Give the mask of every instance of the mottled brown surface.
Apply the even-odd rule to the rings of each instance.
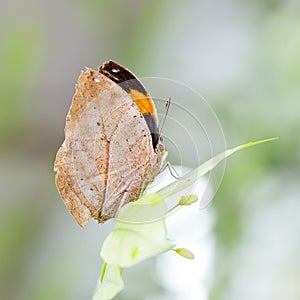
[[[152,145],[151,135],[144,118],[133,101],[126,92],[115,83],[102,74],[92,69],[88,69],[79,76],[71,107],[66,119],[65,134],[65,139],[57,154],[54,167],[56,173],[56,185],[65,204],[80,226],[84,227],[91,217],[95,219],[100,223],[117,216],[118,212],[123,205],[131,201],[137,200],[149,182],[151,182],[158,173],[160,168],[163,146],[159,145],[159,151],[155,152]]]

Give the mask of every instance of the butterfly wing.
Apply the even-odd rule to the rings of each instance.
[[[101,222],[116,216],[120,208],[128,202],[136,200],[144,190],[147,183],[153,180],[154,176],[159,172],[162,151],[153,150],[151,135],[144,118],[133,101],[123,89],[104,75],[92,69],[88,69],[80,75],[71,107],[66,119],[65,140],[57,154],[54,168],[57,172],[56,183],[61,196],[66,205],[80,226],[84,226],[91,217]]]

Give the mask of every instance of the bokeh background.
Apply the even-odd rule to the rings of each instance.
[[[65,208],[56,190],[52,168],[55,154],[62,141],[65,119],[80,70],[87,66],[95,68],[105,60],[112,59],[129,68],[139,76],[156,76],[174,79],[191,87],[203,95],[215,111],[223,127],[227,145],[231,147],[252,140],[279,135],[280,140],[245,151],[228,160],[224,179],[212,204],[204,210],[197,210],[199,223],[189,224],[185,218],[178,228],[193,232],[193,240],[199,242],[190,249],[202,252],[205,248],[211,254],[196,263],[207,268],[198,282],[188,268],[172,269],[172,265],[152,259],[124,273],[126,288],[116,299],[171,299],[230,300],[234,299],[291,300],[300,299],[300,190],[299,177],[300,143],[300,5],[298,0],[242,1],[238,0],[136,1],[67,0],[59,1],[1,1],[0,6],[0,201],[0,298],[17,300],[66,299],[90,299],[101,268],[99,253],[102,241],[111,229],[112,222],[99,226],[93,221],[84,229],[80,229]],[[204,239],[198,239],[195,224],[199,225],[199,231]],[[170,285],[174,276],[177,276],[177,286]],[[196,262],[186,262],[191,268]],[[175,257],[181,265],[183,258]],[[192,288],[199,291],[190,294]],[[195,115],[198,108],[195,102]],[[191,160],[189,166],[195,166]]]

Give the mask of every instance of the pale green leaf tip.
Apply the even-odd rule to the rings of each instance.
[[[256,141],[247,143],[248,144],[244,144],[236,147],[232,149],[235,153],[236,152],[250,147],[264,143],[272,141],[277,140],[280,138],[278,137],[272,137],[274,138],[270,138]]]
[[[193,194],[192,195],[186,196],[182,196],[178,204],[178,205],[187,206],[191,205],[192,204],[198,200],[198,196]]]
[[[171,249],[173,250],[178,254],[183,257],[189,259],[194,259],[195,256],[194,255],[191,251],[185,248],[178,248],[176,249]]]

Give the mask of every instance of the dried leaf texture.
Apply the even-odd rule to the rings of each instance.
[[[79,76],[71,107],[66,119],[65,134],[65,139],[57,154],[54,167],[56,173],[56,185],[65,204],[80,226],[84,227],[91,217],[95,219],[100,223],[117,216],[118,212],[122,206],[131,201],[137,200],[149,182],[153,181],[160,169],[162,154],[164,150],[162,144],[158,144],[157,151],[153,149],[150,131],[143,116],[136,105],[127,93],[117,84],[104,75],[92,69],[88,69]]]

